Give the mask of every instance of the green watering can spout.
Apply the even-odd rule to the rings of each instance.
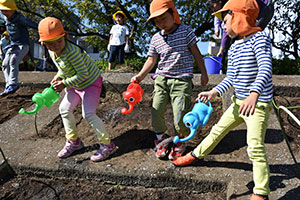
[[[52,84],[49,88],[43,89],[45,90],[41,93],[35,93],[32,98],[32,101],[35,102],[36,106],[34,110],[30,111],[25,111],[23,107],[19,110],[19,114],[33,114],[37,113],[45,104],[48,108],[50,107],[56,102],[59,100],[60,94],[53,89],[53,85]]]

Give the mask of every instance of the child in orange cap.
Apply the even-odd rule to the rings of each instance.
[[[59,109],[66,133],[66,143],[62,150],[58,154],[58,158],[65,158],[70,156],[74,151],[82,149],[84,147],[82,142],[78,136],[75,119],[73,113],[73,111],[78,104],[82,101],[82,112],[83,118],[87,120],[94,130],[97,136],[100,146],[99,150],[90,158],[93,161],[102,161],[117,150],[117,148],[110,138],[102,121],[96,114],[96,110],[102,87],[102,81],[101,72],[84,50],[67,39],[67,35],[60,20],[53,17],[47,17],[40,21],[38,28],[40,39],[39,41],[49,50],[49,55],[58,69],[58,72],[51,82],[55,91],[60,92],[65,88],[65,96],[60,104]]]
[[[223,115],[219,121],[212,129],[207,137],[191,152],[184,156],[180,157],[173,161],[174,166],[185,166],[190,164],[196,160],[196,158],[202,159],[211,152],[220,141],[233,129],[245,121],[247,128],[247,142],[248,146],[247,150],[249,158],[252,162],[253,166],[253,177],[255,185],[253,190],[254,194],[251,196],[251,200],[267,200],[270,192],[269,185],[269,168],[264,144],[264,140],[268,124],[269,114],[272,108],[273,91],[272,76],[272,66],[271,43],[269,35],[256,26],[256,20],[259,10],[256,0],[229,0],[222,9],[213,14],[224,19],[225,25],[225,30],[230,38],[238,38],[230,47],[228,55],[228,67],[225,79],[212,90],[205,92],[201,92],[198,96],[202,101],[206,102],[214,97],[218,95],[222,95],[232,87],[234,87],[234,95],[232,98],[233,103],[231,105]]]
[[[174,120],[174,126],[177,134],[181,137],[185,137],[189,134],[189,130],[182,121],[183,116],[192,108],[191,96],[193,84],[192,82],[193,74],[193,57],[197,65],[200,69],[202,74],[201,79],[201,84],[205,86],[208,82],[208,78],[202,55],[197,46],[197,37],[189,26],[182,24],[177,11],[172,0],[153,0],[150,7],[151,16],[147,20],[153,19],[157,25],[161,30],[152,37],[148,54],[148,58],[140,72],[132,78],[132,81],[140,83],[156,64],[159,56],[158,66],[154,76],[155,82],[152,109],[152,125],[157,135],[156,146],[156,156],[161,159],[167,157],[172,160],[181,155],[185,150],[185,145],[180,142],[174,145],[171,139],[166,140],[166,136],[167,127],[165,123],[164,115],[168,102],[172,105]]]
[[[14,0],[0,0],[0,9],[3,15],[7,30],[9,34],[10,40],[10,44],[6,48],[7,52],[2,64],[2,67],[6,83],[4,91],[0,95],[3,97],[9,94],[15,93],[19,89],[18,80],[19,64],[22,60],[27,54],[29,50],[29,36],[28,27],[30,28],[37,29],[38,24],[29,19],[25,17],[19,12]]]
[[[124,52],[129,53],[129,44],[128,46],[129,38],[129,30],[127,26],[123,24],[126,20],[126,16],[124,12],[122,11],[117,11],[117,12],[113,14],[113,18],[116,22],[118,24],[113,25],[110,31],[110,35],[108,47],[109,53],[110,51],[109,58],[109,65],[108,69],[110,72],[113,67],[113,64],[116,58],[117,55],[118,57],[118,61],[120,65],[124,65]]]

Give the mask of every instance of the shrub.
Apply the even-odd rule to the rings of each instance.
[[[134,70],[132,71],[140,71],[142,68],[147,59],[147,58],[136,56],[138,55],[132,55],[125,57],[125,65],[130,67]]]
[[[273,75],[300,75],[300,58],[296,59],[297,60],[286,58],[285,58],[281,60],[275,59],[273,59]]]
[[[124,60],[125,62],[124,66],[129,67],[135,72],[140,71],[142,68],[147,58],[140,57],[136,55],[126,55]],[[96,60],[94,61],[95,63],[103,72],[108,70],[108,62],[107,58],[106,60],[102,59],[104,60]],[[115,65],[119,64],[118,63],[117,58],[114,64]]]

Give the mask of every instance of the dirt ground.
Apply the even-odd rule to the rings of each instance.
[[[47,199],[97,199],[128,199],[217,199],[225,199],[225,193],[204,194],[200,194],[194,191],[180,191],[170,188],[166,189],[135,187],[122,186],[83,180],[68,180],[18,176],[0,185],[0,191],[5,191],[0,193],[0,199],[41,199],[47,197]],[[122,154],[130,151],[132,147],[127,146],[125,142],[135,140],[134,144],[146,148],[154,148],[154,143],[155,135],[151,128],[151,94],[144,93],[142,102],[136,105],[132,113],[123,116],[120,111],[122,107],[129,108],[122,99],[120,93],[116,92],[107,92],[106,98],[100,98],[97,113],[100,118],[104,121],[109,132],[112,138],[122,135],[126,136],[114,141],[119,147],[118,153]],[[31,87],[22,87],[14,94],[0,99],[0,105],[1,109],[0,116],[0,124],[10,119],[16,115],[21,107],[27,108],[32,105],[31,98],[34,93],[38,92],[42,92],[42,89]],[[221,99],[217,98],[212,103],[214,109],[207,124],[197,132],[196,137],[187,143],[190,149],[196,146],[209,132],[213,124],[216,123],[222,114],[222,108]],[[50,122],[39,131],[39,135],[34,134],[28,138],[24,139],[32,140],[42,137],[53,138],[64,137],[64,131],[61,119],[59,115],[54,121]],[[75,116],[80,137],[84,138],[84,141],[90,143],[97,143],[96,137],[93,131],[86,121],[81,117],[81,108],[79,105],[75,110]],[[299,126],[283,113],[283,122],[291,144],[294,153],[299,152],[300,142]],[[300,98],[280,97],[276,96],[275,99],[278,105],[291,106],[295,106],[300,105]],[[168,107],[165,117],[170,135],[174,135],[172,124],[172,114],[171,107]],[[293,109],[292,112],[298,117],[300,117],[300,110]],[[142,138],[145,134],[151,138],[151,140],[146,140]],[[128,165],[135,160],[126,160]],[[144,134],[137,134],[143,130]],[[0,92],[4,89],[0,87]]]

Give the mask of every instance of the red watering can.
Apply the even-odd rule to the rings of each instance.
[[[123,92],[123,98],[125,102],[129,105],[129,109],[127,110],[126,108],[122,108],[121,113],[123,114],[127,114],[131,113],[133,109],[135,104],[142,101],[142,96],[144,92],[144,91],[140,86],[139,84],[132,82],[130,84],[125,92]]]

